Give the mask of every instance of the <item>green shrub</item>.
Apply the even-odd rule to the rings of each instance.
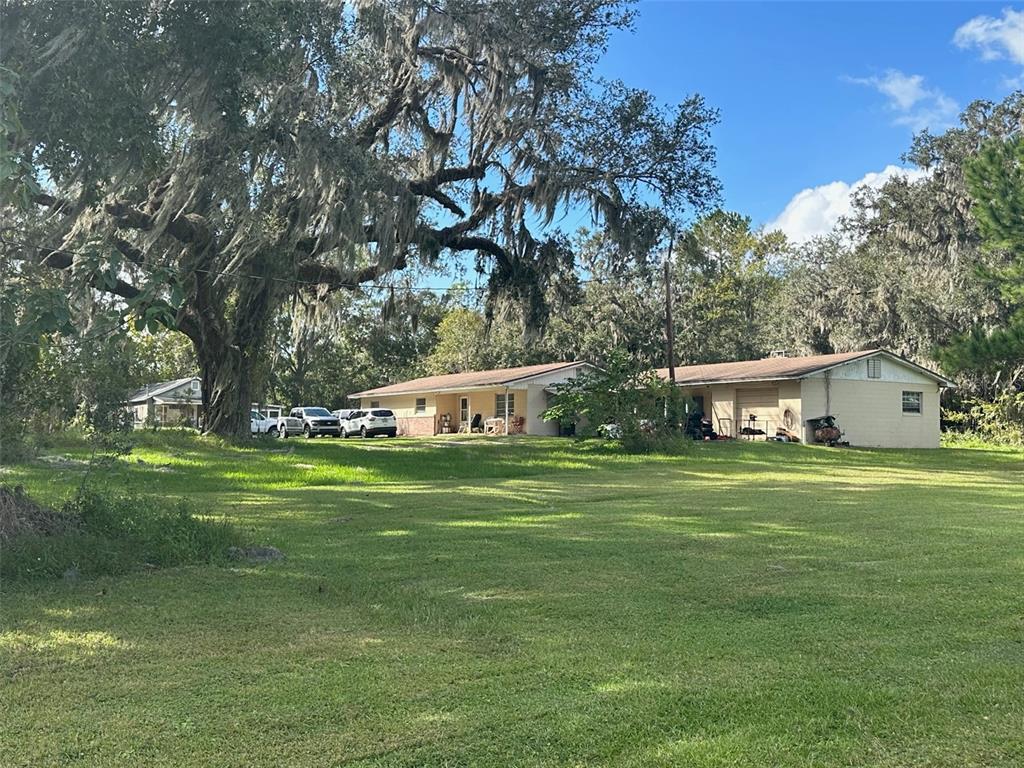
[[[571,427],[579,438],[598,436],[619,441],[627,451],[643,453],[662,452],[670,448],[672,453],[678,450],[690,401],[677,386],[661,379],[654,371],[622,355],[612,354],[603,368],[585,372],[558,387],[550,406],[541,416],[546,420],[559,422],[563,428]]]
[[[90,488],[84,488],[63,506],[61,511],[73,524],[64,532],[53,535],[25,532],[6,543],[0,561],[0,576],[4,579],[26,579],[44,577],[59,577],[68,572],[85,577],[120,574],[143,567],[166,567],[191,563],[212,563],[226,561],[228,548],[240,544],[239,534],[228,523],[201,519],[195,516],[192,505],[182,499],[170,499]]]
[[[960,439],[1009,445],[1024,445],[1024,392],[1006,391],[991,401],[973,399],[964,401],[960,409],[943,411],[943,420],[947,430],[957,434]]]

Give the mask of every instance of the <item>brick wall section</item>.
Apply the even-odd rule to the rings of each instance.
[[[427,415],[429,416],[397,417],[398,434],[408,436],[433,436],[435,433],[435,416]]]

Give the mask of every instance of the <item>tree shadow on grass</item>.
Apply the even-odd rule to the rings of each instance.
[[[312,762],[329,751],[334,758],[414,764],[446,755],[454,761],[527,764],[567,759],[647,764],[685,759],[762,763],[862,757],[878,746],[873,733],[912,726],[923,744],[957,729],[953,690],[976,683],[928,669],[943,646],[986,671],[986,696],[1001,702],[1013,683],[997,666],[1001,645],[971,656],[970,632],[1003,633],[1009,602],[971,601],[984,580],[1012,580],[1014,563],[995,555],[1023,532],[1008,481],[977,485],[969,472],[953,475],[938,492],[919,471],[904,466],[887,481],[852,485],[854,469],[842,468],[843,483],[813,468],[763,467],[766,454],[756,451],[728,460],[766,478],[753,486],[743,472],[686,463],[591,476],[490,479],[485,485],[456,481],[282,489],[236,497],[230,512],[275,538],[289,559],[271,565],[180,569],[74,586],[50,585],[8,598],[5,671],[18,712],[12,732],[31,739],[29,722],[43,723],[55,745],[72,732],[88,734],[85,761],[101,762],[128,739],[143,736],[155,750],[210,759],[228,748],[258,764],[287,740],[290,757]]]

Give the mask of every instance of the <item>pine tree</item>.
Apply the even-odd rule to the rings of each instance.
[[[1012,310],[1009,320],[1001,327],[986,329],[977,327],[959,338],[943,351],[943,360],[949,369],[962,370],[967,368],[990,369],[1024,366],[1024,137],[1018,134],[1006,140],[990,140],[964,168],[964,175],[973,200],[971,211],[988,248],[1003,251],[1008,255],[1007,266],[981,276],[997,285],[1002,298]]]

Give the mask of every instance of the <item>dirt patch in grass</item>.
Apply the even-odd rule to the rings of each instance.
[[[77,521],[59,512],[39,504],[29,497],[21,486],[0,485],[0,541],[6,542],[17,536],[24,534],[51,535],[62,533],[77,528]]]

